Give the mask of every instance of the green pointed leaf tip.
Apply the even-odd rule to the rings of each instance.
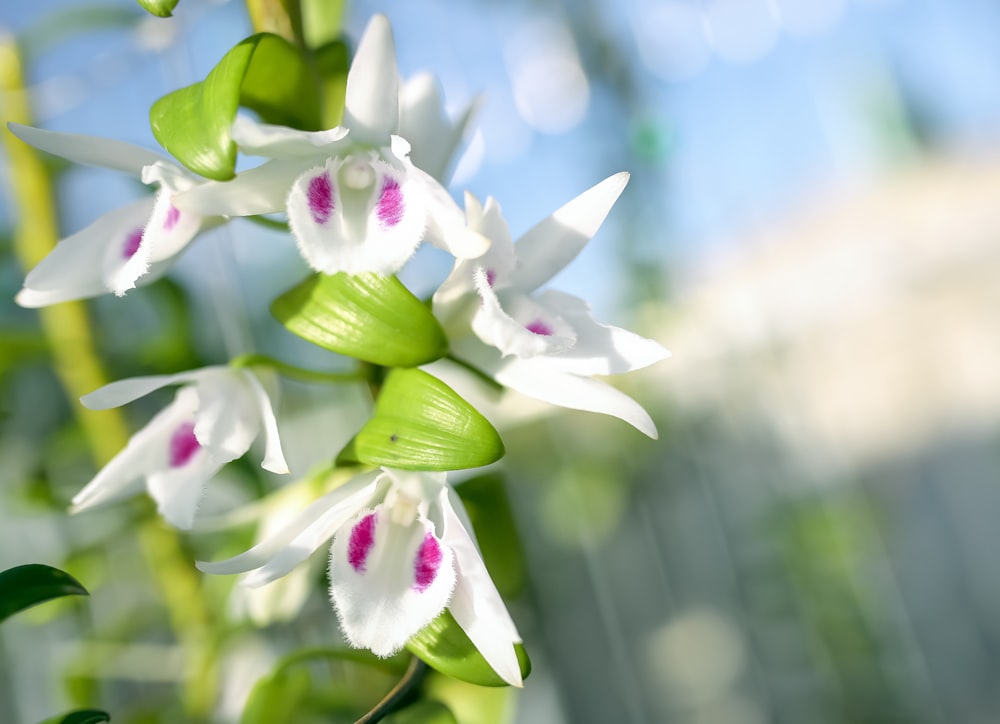
[[[385,718],[386,724],[458,724],[456,717],[446,705],[436,700],[424,699],[392,714]]]
[[[348,444],[338,458],[338,463],[357,462],[412,470],[449,471],[483,466],[499,460],[504,455],[504,445],[497,431],[474,407],[441,381],[427,373],[416,369],[394,369],[388,375],[377,400],[374,415]]]
[[[395,276],[385,277],[375,273],[352,275],[339,273],[334,275],[314,275],[276,299],[271,308],[272,314],[291,332],[325,349],[383,366],[396,367],[411,367],[441,358],[448,350],[447,338],[440,325],[429,309],[406,288]]]
[[[320,126],[319,104],[312,76],[301,51],[289,42],[275,35],[262,33],[247,38],[229,51],[202,81],[177,90],[157,100],[150,109],[150,120],[153,133],[159,143],[187,168],[207,178],[224,181],[234,177],[237,149],[230,136],[230,129],[240,105],[257,112],[263,121],[306,130],[318,130]]]
[[[448,676],[470,683],[482,686],[507,686],[506,682],[493,670],[472,643],[449,611],[444,612],[408,641],[405,648],[436,670]],[[523,679],[527,678],[531,670],[530,660],[522,644],[516,644],[515,648]]]
[[[144,9],[155,16],[162,17],[171,17],[173,11],[177,5],[179,0],[137,0],[138,4]]]
[[[15,613],[51,599],[72,595],[89,595],[88,591],[74,578],[64,571],[42,564],[27,564],[0,572],[0,621],[5,620]]]
[[[106,712],[95,709],[80,709],[47,720],[41,724],[98,724],[111,721],[110,715]]]

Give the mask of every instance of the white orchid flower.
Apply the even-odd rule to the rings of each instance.
[[[219,562],[197,562],[199,570],[215,574],[247,573],[242,584],[257,587],[283,577],[333,537],[330,553],[330,595],[348,643],[384,657],[397,653],[409,639],[447,608],[491,667],[512,686],[523,684],[514,647],[521,639],[480,556],[462,504],[446,481],[446,474],[383,469],[358,476],[312,503],[284,528],[241,555]]]
[[[388,19],[376,14],[364,32],[348,74],[343,125],[325,131],[308,132],[236,118],[231,130],[232,138],[244,153],[268,157],[270,161],[240,174],[232,181],[208,183],[176,196],[177,207],[194,213],[242,216],[287,211],[289,225],[304,258],[315,270],[329,274],[340,272],[393,274],[407,262],[425,237],[459,257],[475,257],[485,252],[488,241],[466,229],[459,207],[439,182],[409,159],[410,143],[400,135],[399,81],[394,44]],[[432,142],[447,145],[448,138]]]
[[[133,492],[143,478],[162,516],[177,528],[190,530],[207,481],[227,463],[244,455],[260,432],[264,433],[265,451],[262,467],[276,473],[288,473],[278,436],[277,425],[270,399],[261,382],[251,370],[217,366],[177,374],[131,378],[111,383],[81,398],[81,402],[90,409],[106,409],[120,406],[168,385],[183,385],[172,402],[131,438],[125,448],[102,469],[73,499],[72,512],[78,512]]]
[[[61,302],[92,297],[111,292],[121,296],[141,279],[144,284],[164,274],[177,256],[204,227],[221,221],[182,211],[172,204],[173,195],[198,185],[198,178],[154,152],[116,140],[56,132],[10,123],[11,132],[29,145],[77,163],[98,166],[128,173],[159,189],[157,194],[105,214],[89,226],[65,238],[27,275],[22,289],[14,299],[23,307],[41,307]]]
[[[671,354],[658,343],[622,329],[595,321],[585,300],[558,291],[536,291],[575,258],[598,229],[627,183],[628,173],[619,173],[592,187],[528,231],[514,244],[498,204],[490,197],[483,206],[471,193],[466,195],[467,224],[493,242],[487,254],[475,260],[456,260],[454,269],[432,298],[434,311],[448,332],[453,354],[479,368],[501,384],[533,398],[564,407],[608,414],[626,421],[650,437],[657,438],[656,426],[642,407],[630,397],[591,376],[618,374],[645,367],[667,357]]]

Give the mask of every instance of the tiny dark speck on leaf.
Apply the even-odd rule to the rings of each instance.
[[[390,437],[390,441],[392,442],[396,442],[398,440],[398,436],[396,434],[392,434]]]

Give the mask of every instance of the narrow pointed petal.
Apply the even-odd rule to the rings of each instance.
[[[442,183],[446,181],[457,150],[464,136],[476,104],[470,104],[455,122],[447,117],[438,80],[431,73],[420,73],[404,83],[400,91],[399,134],[413,145],[411,159],[414,164]]]
[[[353,647],[369,649],[378,656],[387,657],[401,649],[408,639],[441,613],[450,599],[455,583],[454,555],[434,534],[432,523],[420,517],[408,525],[394,522],[391,508],[382,503],[372,511],[364,511],[337,532],[331,547],[330,570],[330,593],[345,637]]]
[[[359,42],[358,48],[348,74],[343,125],[350,129],[352,138],[357,142],[379,146],[387,145],[390,134],[396,133],[399,125],[399,81],[395,47],[389,22],[385,15],[375,15],[370,21]]]
[[[519,665],[514,647],[521,639],[501,597],[486,568],[474,540],[460,500],[452,489],[442,494],[441,505],[445,523],[444,543],[453,551],[458,578],[454,593],[448,607],[456,621],[493,669],[509,684],[519,687],[523,684]]]
[[[246,378],[255,396],[265,440],[265,454],[261,466],[268,471],[280,474],[286,474],[290,472],[282,450],[275,413],[272,406],[271,399],[260,380],[251,371],[245,371]]]
[[[240,173],[233,180],[224,182],[205,182],[173,196],[173,204],[177,209],[205,216],[247,216],[280,212],[284,210],[288,192],[294,180],[315,162],[298,160],[274,160]]]
[[[14,123],[8,123],[8,127],[12,133],[23,141],[38,149],[61,157],[75,163],[96,166],[124,172],[139,177],[144,166],[163,161],[164,157],[152,151],[116,140],[77,134],[70,134],[41,129]]]
[[[377,491],[379,472],[372,472],[355,478],[315,501],[273,535],[267,537],[248,551],[226,560],[214,562],[196,562],[197,567],[204,572],[214,574],[227,574],[255,571],[243,580],[244,585],[255,586],[263,585],[287,573],[330,539],[339,528],[359,510],[370,504]]]
[[[334,156],[339,155],[332,150],[336,143],[348,135],[348,129],[342,126],[318,132],[303,131],[282,126],[258,123],[243,116],[237,116],[231,128],[231,137],[244,154],[263,156],[273,159],[293,160],[300,159],[315,159],[324,155]]]
[[[121,406],[144,396],[157,389],[170,385],[197,382],[200,376],[204,375],[214,370],[226,370],[224,367],[210,367],[171,375],[156,375],[131,378],[114,381],[84,396],[80,400],[84,407],[94,410],[102,410]]]
[[[576,342],[571,348],[556,354],[550,360],[554,369],[585,376],[619,374],[646,367],[669,357],[671,353],[657,342],[620,328],[600,323],[593,319],[589,305],[583,300],[568,294],[551,290],[538,295],[537,300],[541,305],[555,310],[576,332]]]
[[[40,307],[61,302],[98,296],[110,292],[107,274],[107,267],[119,268],[127,262],[131,244],[138,246],[137,238],[141,238],[142,230],[152,210],[153,202],[151,196],[105,214],[89,226],[62,240],[26,277],[23,288],[16,298],[18,304],[25,307]]]
[[[629,174],[621,171],[599,183],[569,202],[528,231],[516,244],[516,252],[519,264],[517,285],[522,291],[531,292],[546,282],[573,260],[598,230],[628,182]]]
[[[181,423],[192,417],[197,402],[193,392],[187,395],[183,389],[171,404],[160,412],[143,428],[131,437],[126,447],[107,464],[72,500],[71,512],[76,513],[103,503],[123,497],[139,489],[141,480],[154,471],[169,466],[170,439]]]
[[[619,418],[654,440],[658,437],[655,425],[644,409],[634,400],[620,391],[600,381],[563,372],[552,368],[545,358],[522,360],[514,357],[500,359],[494,351],[475,340],[459,341],[453,345],[453,352],[461,358],[467,360],[491,376],[499,383],[530,397],[562,407],[606,414]]]

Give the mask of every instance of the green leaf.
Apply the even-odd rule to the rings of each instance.
[[[384,721],[388,724],[458,724],[458,720],[448,707],[440,701],[432,700],[422,700],[388,716]]]
[[[526,579],[525,562],[513,513],[502,474],[491,473],[467,480],[456,486],[455,490],[462,500],[474,529],[483,559],[499,592],[505,597],[516,597],[523,590]]]
[[[445,611],[406,643],[406,648],[436,670],[444,674],[466,682],[483,686],[507,686],[506,682],[493,670],[472,643],[449,611]],[[518,643],[515,647],[521,671],[522,677],[526,678],[530,673],[531,668],[530,661],[522,645]]]
[[[427,373],[416,369],[394,369],[388,375],[377,400],[374,414],[338,456],[338,463],[361,463],[413,470],[448,471],[483,466],[500,459],[504,453],[503,442],[494,427],[474,407],[441,381]]]
[[[61,570],[42,564],[27,564],[0,572],[0,621],[5,620],[15,613],[48,600],[69,595],[89,595],[88,591],[73,577]]]
[[[184,87],[157,100],[149,111],[153,134],[163,147],[189,169],[208,178],[223,181],[233,178],[237,149],[230,136],[230,128],[240,105],[256,111],[265,122],[307,130],[316,130],[320,127],[319,106],[312,76],[299,48],[274,34],[261,33],[247,38],[228,52],[203,81]]]
[[[344,42],[335,40],[318,47],[314,53],[314,62],[320,78],[322,93],[322,118],[324,127],[332,127],[342,123],[346,93],[346,84],[350,61],[350,50]]]
[[[109,714],[103,711],[94,709],[77,710],[45,720],[42,724],[99,724],[103,722],[110,722],[111,718]]]
[[[152,14],[159,17],[170,17],[179,0],[137,0],[138,4],[147,11]]]
[[[340,273],[333,275],[313,275],[276,299],[271,308],[272,314],[290,331],[323,348],[383,366],[410,367],[426,363],[442,357],[447,351],[447,338],[433,313],[394,276],[386,277],[373,273],[354,275]]]
[[[310,48],[317,48],[338,38],[342,28],[345,6],[345,0],[301,0],[300,5],[303,29],[306,43]]]
[[[280,669],[273,674],[263,677],[257,682],[252,690],[245,706],[240,720],[241,724],[269,724],[273,722],[286,721],[289,714],[296,711],[309,694],[311,679],[308,669],[302,668],[296,669]]]

